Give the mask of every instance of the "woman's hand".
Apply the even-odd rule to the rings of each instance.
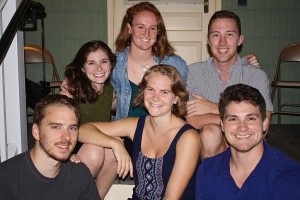
[[[117,171],[118,176],[123,178],[124,179],[125,179],[129,171],[130,173],[130,177],[133,177],[133,167],[132,163],[131,158],[128,153],[123,144],[120,140],[117,139],[116,138],[115,143],[112,148],[118,164]]]
[[[247,59],[248,63],[255,66],[260,67],[260,65],[255,55],[253,54],[249,54],[244,57]]]
[[[76,154],[72,154],[70,158],[70,161],[76,163],[80,163],[81,161],[78,155]]]
[[[60,94],[63,95],[70,97],[68,98],[73,98],[72,95],[69,94],[68,89],[67,81],[65,78],[61,84],[60,89]]]

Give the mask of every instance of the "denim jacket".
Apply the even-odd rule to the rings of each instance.
[[[116,66],[114,68],[112,72],[111,81],[112,86],[114,87],[114,91],[116,92],[116,99],[117,103],[116,108],[116,115],[115,119],[119,119],[127,117],[130,105],[131,95],[131,89],[130,84],[128,78],[127,63],[129,50],[128,46],[124,51],[120,52],[116,52],[117,60]],[[167,64],[175,67],[179,72],[183,78],[184,82],[185,83],[186,83],[187,77],[187,65],[185,61],[179,56],[175,54],[176,55],[170,56],[165,56],[163,60],[159,61],[158,57],[154,55],[153,58],[156,63],[163,64]]]

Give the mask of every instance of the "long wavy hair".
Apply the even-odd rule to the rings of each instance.
[[[171,89],[173,94],[178,97],[178,99],[177,103],[173,105],[172,113],[178,117],[183,117],[185,116],[187,112],[186,108],[186,104],[189,99],[189,95],[185,88],[184,83],[181,76],[177,70],[177,69],[169,65],[158,64],[160,65],[155,65],[148,70],[146,72],[139,86],[140,91],[134,100],[133,105],[136,106],[143,106],[144,108],[144,93],[145,89],[147,86],[149,78],[149,76],[153,73],[157,72],[163,75],[168,77],[171,81]]]
[[[94,52],[99,49],[106,53],[112,66],[111,71],[116,63],[116,57],[109,47],[104,42],[97,40],[93,40],[86,43],[80,48],[75,57],[73,61],[66,67],[64,75],[67,81],[68,90],[69,94],[73,96],[74,100],[78,103],[92,103],[96,102],[99,96],[99,92],[95,90],[92,83],[83,71],[84,65],[87,60],[88,55],[92,52]],[[108,80],[105,81],[108,82]]]
[[[141,2],[137,4],[127,9],[126,13],[123,19],[120,31],[115,42],[116,50],[117,51],[122,51],[128,46],[130,46],[131,40],[131,35],[128,30],[128,23],[131,27],[132,26],[133,18],[141,12],[146,11],[152,12],[156,17],[157,19],[157,25],[158,29],[157,38],[155,43],[152,48],[152,53],[157,56],[162,61],[165,55],[169,56],[174,54],[175,50],[171,45],[168,40],[167,35],[167,33],[163,19],[159,10],[152,4],[148,2]]]

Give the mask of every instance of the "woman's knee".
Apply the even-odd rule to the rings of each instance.
[[[96,176],[102,168],[105,157],[104,152],[105,152],[103,147],[98,146],[89,144],[83,144],[79,150],[77,154],[82,162],[86,164],[86,165],[90,170],[93,176]]]
[[[105,148],[104,151],[105,155],[105,159],[104,164],[109,164],[107,165],[114,167],[112,166],[117,166],[117,161],[112,150],[112,149]]]

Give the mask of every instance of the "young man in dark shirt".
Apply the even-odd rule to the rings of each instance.
[[[50,95],[41,100],[36,106],[33,118],[32,134],[36,141],[34,147],[30,150],[7,160],[0,164],[0,199],[11,200],[19,200],[50,199],[71,200],[80,199],[84,200],[88,199],[99,200],[100,198],[94,181],[87,167],[82,163],[73,163],[68,160],[74,148],[77,141],[80,117],[78,109],[74,101],[63,95],[56,95]]]

